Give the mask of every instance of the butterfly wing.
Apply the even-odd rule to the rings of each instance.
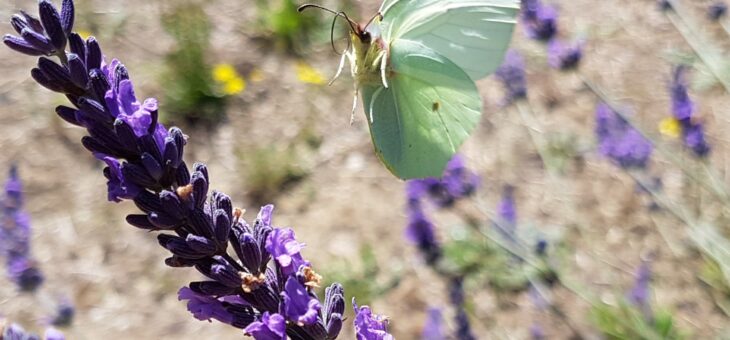
[[[440,177],[447,163],[476,126],[481,112],[481,101],[476,86],[467,73],[447,58],[418,42],[399,38],[391,44],[390,59],[394,72],[389,79],[391,85],[387,88],[377,85],[366,85],[362,87],[363,100],[376,153],[392,173],[403,179],[430,177]]]
[[[512,35],[519,6],[519,0],[386,0],[380,8],[384,16],[382,27],[385,40],[390,42],[402,39],[417,41],[439,53],[461,68],[475,81],[492,73],[501,64]]]

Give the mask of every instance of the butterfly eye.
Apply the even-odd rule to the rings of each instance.
[[[360,39],[362,43],[366,44],[370,44],[372,41],[372,37],[370,33],[366,31],[363,31],[360,35]]]

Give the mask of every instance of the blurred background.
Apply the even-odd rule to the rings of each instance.
[[[551,49],[523,21],[516,26],[512,48],[523,56],[528,99],[510,98],[495,75],[478,82],[484,104],[482,122],[461,150],[466,166],[480,177],[476,191],[445,210],[427,204],[428,218],[434,223],[445,266],[464,273],[465,304],[454,307],[454,282],[443,279],[405,235],[408,220],[405,183],[393,177],[375,157],[361,104],[351,127],[352,79],[346,74],[327,87],[340,59],[330,45],[331,15],[323,12],[296,13],[299,0],[210,0],[126,1],[77,0],[76,31],[99,39],[107,59],[118,58],[128,67],[139,98],[158,97],[165,126],[180,125],[189,137],[187,160],[208,163],[213,188],[229,194],[251,222],[261,205],[275,203],[274,225],[292,227],[307,246],[303,253],[326,282],[343,282],[348,302],[353,296],[391,319],[390,329],[397,339],[419,338],[435,307],[443,316],[443,330],[455,335],[461,311],[467,314],[473,334],[482,339],[581,338],[730,338],[730,256],[727,194],[729,162],[727,137],[730,72],[723,52],[730,48],[730,35],[723,15],[712,16],[712,1],[671,1],[674,9],[650,0],[555,0],[542,4],[554,8],[555,39],[583,48],[578,67],[551,66]],[[177,289],[201,277],[193,270],[169,268],[162,261],[168,255],[151,235],[127,225],[123,217],[136,210],[131,203],[109,204],[101,165],[78,142],[84,132],[60,120],[52,109],[66,100],[40,87],[28,76],[34,60],[0,47],[0,175],[16,163],[31,224],[31,252],[45,280],[33,293],[23,292],[9,280],[0,276],[0,315],[31,329],[42,329],[72,305],[73,321],[58,323],[69,339],[121,337],[140,339],[241,339],[242,332],[224,324],[195,321],[177,298]],[[647,165],[628,170],[606,158],[596,134],[596,105],[603,100],[628,115],[631,125],[646,133],[656,150]],[[695,122],[701,122],[712,152],[699,156],[684,146],[672,122],[673,66],[686,65],[687,88],[694,103]],[[380,1],[317,1],[366,22],[379,8]],[[14,0],[0,3],[1,32],[11,33],[9,18],[20,8],[35,14],[35,2]],[[504,234],[505,207],[511,201],[517,214],[509,236]],[[651,271],[651,284],[636,278],[640,271]],[[353,335],[349,320],[340,338]],[[334,36],[345,36],[339,24]]]

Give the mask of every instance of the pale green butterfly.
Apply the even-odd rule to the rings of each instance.
[[[376,16],[363,26],[352,21],[342,12],[337,13],[316,5],[305,5],[299,8],[318,7],[343,17],[349,22],[351,44],[343,55],[335,80],[339,76],[347,58],[351,66],[351,72],[355,80],[355,100],[353,115],[357,102],[357,93],[361,93],[375,150],[380,159],[393,174],[402,179],[440,177],[447,163],[476,126],[481,114],[482,103],[475,81],[492,73],[501,63],[511,38],[519,5],[519,0],[385,0]]]

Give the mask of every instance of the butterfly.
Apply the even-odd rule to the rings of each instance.
[[[519,0],[384,0],[377,15],[365,25],[356,24],[343,12],[335,12],[317,5],[302,5],[299,10],[314,7],[326,10],[346,19],[350,27],[349,39],[350,43],[341,60],[333,82],[343,70],[345,62],[349,61],[351,73],[355,81],[355,101],[353,105],[353,115],[357,105],[357,95],[361,94],[375,151],[382,162],[394,175],[402,179],[440,177],[447,163],[475,128],[481,115],[482,103],[475,81],[488,76],[501,64],[510,41],[519,8]]]

